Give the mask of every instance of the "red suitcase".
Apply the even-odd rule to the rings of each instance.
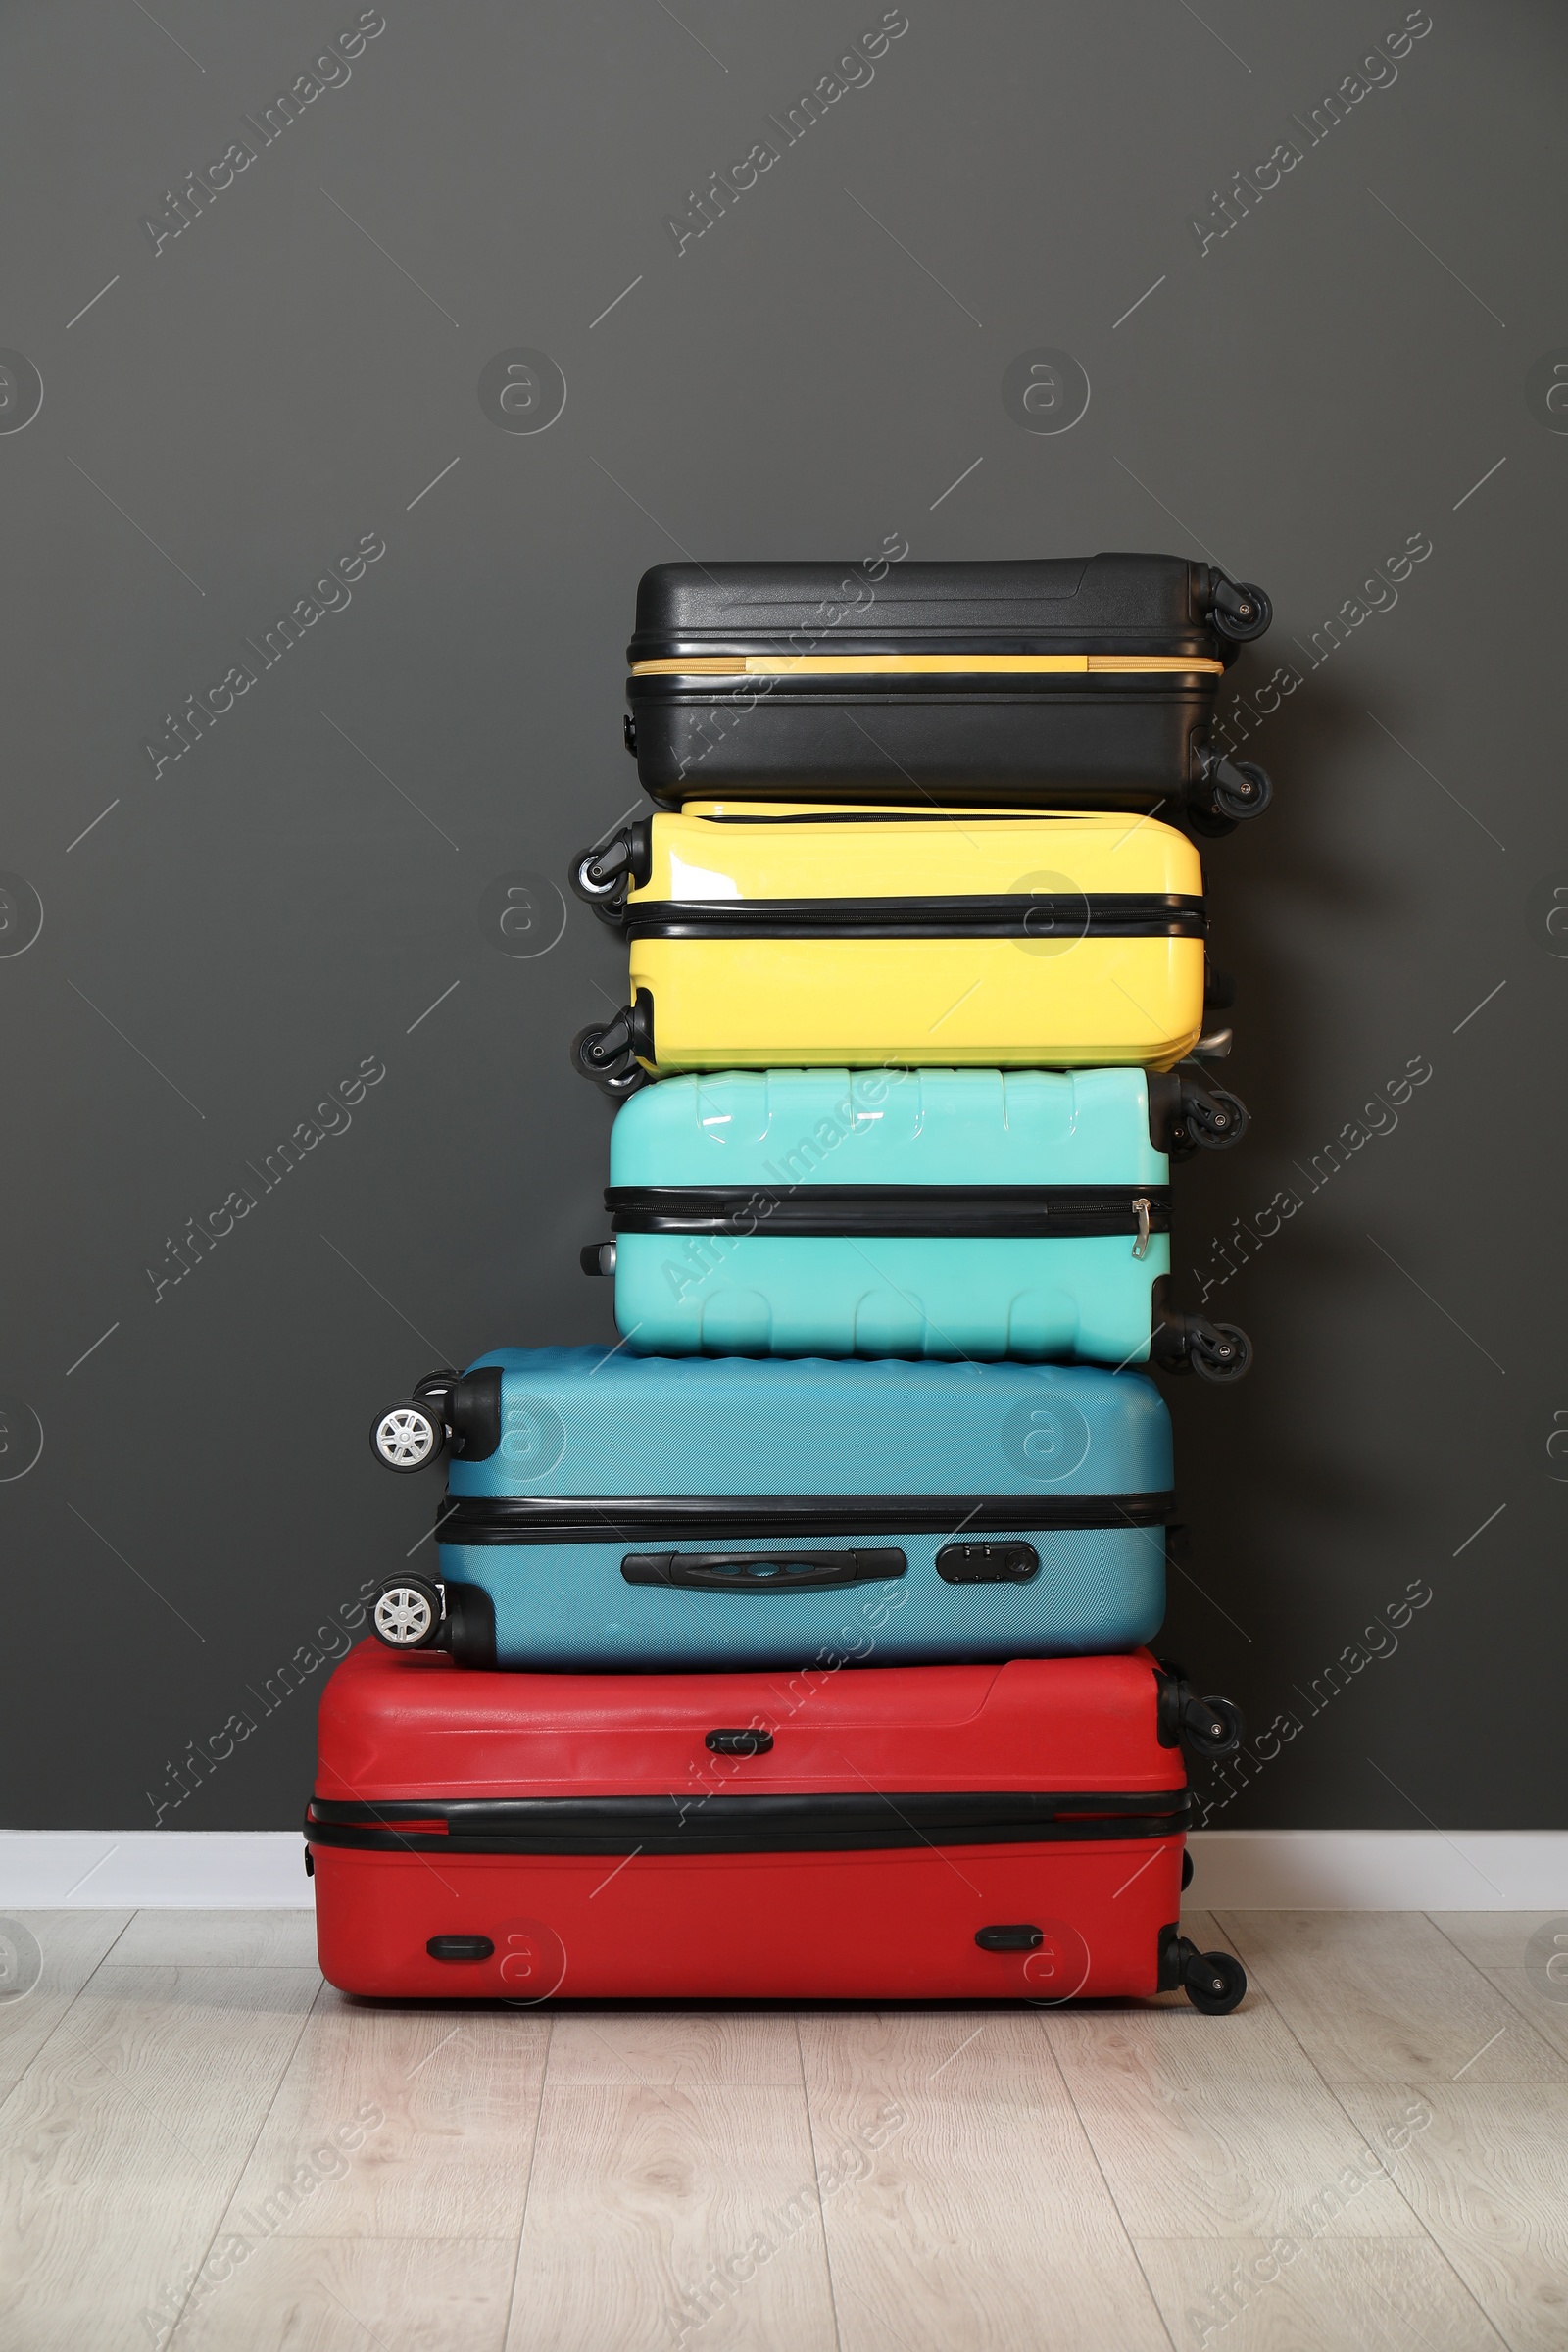
[[[305,1822],[322,1973],[345,1992],[392,1997],[951,1999],[1146,1995],[1184,1984],[1199,2007],[1221,2013],[1242,1999],[1246,1977],[1229,1954],[1199,1955],[1177,1930],[1188,1802],[1181,1737],[1214,1754],[1236,1744],[1240,1724],[1228,1702],[1199,1698],[1148,1654],[980,1665],[815,1668],[797,1673],[587,1676],[472,1670],[435,1652],[397,1653],[365,1642],[335,1671],[320,1700],[318,1782]]]

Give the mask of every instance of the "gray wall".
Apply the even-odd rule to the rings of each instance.
[[[160,0],[159,8],[12,3],[4,18],[6,400],[5,1021],[5,1817],[19,1826],[287,1826],[308,1789],[318,1668],[271,1699],[268,1682],[421,1534],[437,1489],[382,1475],[365,1442],[371,1412],[430,1365],[493,1346],[613,1336],[576,1250],[597,1235],[610,1108],[567,1068],[567,1037],[620,994],[614,941],[552,883],[636,795],[620,741],[622,652],[640,570],[667,557],[870,555],[891,532],[929,559],[1159,547],[1215,559],[1273,592],[1276,628],[1228,682],[1250,699],[1286,663],[1300,680],[1249,740],[1276,775],[1275,810],[1210,858],[1217,956],[1240,982],[1232,1080],[1255,1114],[1248,1146],[1181,1175],[1178,1287],[1250,1328],[1260,1360],[1243,1390],[1171,1389],[1193,1562],[1175,1587],[1166,1646],[1275,1732],[1223,1824],[1529,1826],[1561,1820],[1568,1376],[1562,1365],[1562,1008],[1568,951],[1545,921],[1568,859],[1561,792],[1559,497],[1568,440],[1546,393],[1568,343],[1559,248],[1568,20],[1527,0],[1434,0],[1434,24],[1314,140],[1310,110],[1405,20],[1400,6],[908,4],[908,26],[792,147],[767,128],[881,9],[613,0],[422,8],[385,0],[385,29],[268,145],[246,127],[357,10]],[[1003,403],[1008,364],[1040,346],[1071,353],[1093,392],[1069,432],[1024,430]],[[502,430],[481,371],[519,347],[549,356],[568,394],[548,431]],[[385,551],[270,668],[245,649],[365,537]],[[765,136],[780,160],[679,255],[665,217]],[[368,1060],[381,1075],[270,1192],[250,1172]],[[257,681],[176,760],[164,718],[245,660]],[[256,159],[180,232],[163,195],[243,135]],[[521,870],[544,880],[534,956],[500,952],[495,893]],[[241,1187],[257,1203],[180,1281],[169,1245]],[[1286,142],[1300,156],[1228,231],[1214,197]],[[1432,1073],[1394,1109],[1363,1109],[1415,1059]],[[1257,1218],[1287,1189],[1301,1204],[1259,1244]],[[1239,1217],[1254,1236],[1229,1275],[1217,1248]],[[1414,540],[1431,551],[1392,583],[1374,571]],[[1429,1599],[1369,1639],[1413,1583]],[[208,1754],[183,1800],[169,1765]]]

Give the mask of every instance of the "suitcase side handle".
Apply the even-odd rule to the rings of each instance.
[[[1040,1948],[1044,1941],[1044,1932],[1039,1926],[1029,1923],[988,1925],[977,1932],[973,1940],[980,1949],[992,1952],[1030,1951]]]
[[[760,1552],[654,1552],[625,1554],[620,1567],[623,1580],[631,1585],[764,1595],[818,1591],[904,1577],[907,1569],[906,1555],[901,1549],[890,1547],[871,1550],[776,1550]]]

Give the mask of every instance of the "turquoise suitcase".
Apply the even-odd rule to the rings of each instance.
[[[1238,1377],[1250,1355],[1243,1335],[1169,1308],[1169,1156],[1240,1139],[1247,1115],[1233,1096],[1200,1088],[1185,1075],[1113,1068],[1073,1072],[976,1069],[778,1070],[675,1076],[627,1098],[617,1112],[610,1147],[612,1240],[582,1251],[585,1271],[613,1275],[616,1324],[633,1352],[1044,1361],[1196,1368],[1213,1377]]]
[[[396,1646],[448,1649],[463,1664],[578,1673],[903,1664],[1129,1651],[1152,1639],[1165,1611],[1166,1530],[1174,1515],[1170,1414],[1152,1380],[1139,1373],[1052,1366],[637,1357],[622,1347],[494,1350],[466,1370],[433,1373],[376,1423],[371,1444],[388,1468],[412,1472],[446,1455],[450,1470],[431,1546],[396,1562],[370,1612],[377,1638]],[[410,1447],[410,1431],[422,1419],[430,1442]]]

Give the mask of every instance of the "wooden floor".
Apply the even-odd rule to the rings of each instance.
[[[1240,1953],[1252,1981],[1247,2004],[1229,2019],[1202,2018],[1182,1999],[1063,2011],[650,2012],[357,2006],[321,1984],[307,1912],[29,1914],[45,1973],[25,1998],[0,2002],[0,2342],[11,2352],[166,2344],[173,2352],[618,2352],[618,2348],[779,2352],[1137,2352],[1223,2345],[1227,2352],[1473,2352],[1495,2344],[1552,2352],[1568,2347],[1568,2010],[1534,1990],[1522,1964],[1533,1916],[1255,1913],[1183,1919],[1187,1933]]]

